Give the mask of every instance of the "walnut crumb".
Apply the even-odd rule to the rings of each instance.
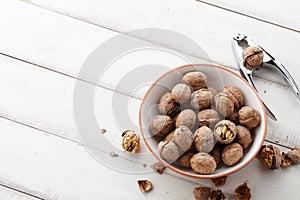
[[[152,163],[151,168],[155,171],[157,171],[157,173],[162,174],[163,174],[164,171],[166,167],[161,163],[159,162],[157,162],[153,164]]]
[[[110,154],[109,155],[112,157],[118,157],[118,154],[112,151],[108,153]]]
[[[100,132],[103,134],[107,132],[107,129],[103,128],[102,129],[101,127]]]

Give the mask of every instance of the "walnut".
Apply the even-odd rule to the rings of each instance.
[[[224,186],[226,184],[227,180],[228,177],[226,176],[222,176],[224,177],[215,178],[211,178],[211,180],[214,184],[215,186],[219,188],[220,187]]]
[[[221,92],[217,95],[216,95],[214,99],[215,103],[216,109],[220,114],[226,117],[231,117],[234,112],[234,104],[227,94]]]
[[[242,159],[243,155],[243,149],[241,145],[237,143],[233,143],[225,147],[224,148],[222,154],[222,160],[224,164],[228,166],[232,166],[239,162]]]
[[[158,152],[161,158],[166,161],[166,162],[171,163],[175,162],[180,156],[180,151],[177,145],[172,141],[160,141],[158,145]]]
[[[190,161],[192,169],[196,172],[200,174],[211,174],[215,171],[216,167],[216,163],[214,159],[211,155],[207,154],[208,153],[200,152],[202,153],[198,153],[194,155],[193,155]]]
[[[276,169],[280,168],[281,164],[282,158],[280,151],[276,146],[272,145],[263,145],[261,148],[261,149],[258,156],[264,165],[266,167],[270,169]]]
[[[221,167],[223,163],[222,162],[222,153],[223,147],[219,144],[217,143],[214,147],[212,151],[209,154],[214,157],[215,160],[217,165],[217,168]]]
[[[189,86],[185,84],[180,83],[176,85],[175,85],[172,90],[172,93],[174,97],[175,101],[181,104],[185,103],[190,99],[191,95],[191,90]]]
[[[252,143],[253,139],[253,138],[248,128],[245,127],[240,125],[237,125],[236,128],[237,132],[236,133],[236,140],[244,149],[248,148],[248,146]]]
[[[164,140],[167,141],[173,141],[174,139],[174,131],[173,131],[167,135]]]
[[[282,152],[281,166],[282,168],[286,168],[292,165],[293,165],[293,161],[288,157],[286,153]]]
[[[234,104],[234,106],[236,109],[240,109],[244,104],[244,98],[242,92],[236,87],[230,86],[226,86],[228,87],[224,87],[223,92],[223,93],[227,94],[227,95]]]
[[[175,114],[179,107],[179,104],[176,102],[174,97],[171,92],[167,92],[161,97],[158,103],[158,109],[160,113],[164,115],[168,115],[170,116],[174,114]]]
[[[139,180],[137,181],[139,186],[139,187],[142,192],[147,192],[151,191],[153,187],[151,181],[147,180]]]
[[[225,200],[226,199],[226,195],[222,192],[223,191],[219,189],[217,190],[213,190],[212,193],[211,198],[210,196],[209,200]]]
[[[211,192],[212,192],[210,188],[208,187],[198,187],[194,189],[193,193],[195,200],[209,200],[211,196]]]
[[[197,151],[202,152],[208,153],[209,152],[213,149],[215,143],[214,136],[213,132],[207,126],[203,126],[198,129],[197,130],[195,133],[194,145]]]
[[[190,149],[193,143],[194,138],[193,134],[188,127],[184,126],[181,126],[175,130],[174,135],[174,142],[178,147],[181,152],[185,152]]]
[[[140,148],[140,137],[133,132],[135,131],[128,130],[122,133],[122,145],[123,149],[127,152],[135,153],[139,152]]]
[[[262,65],[264,56],[263,52],[259,47],[255,46],[250,46],[246,48],[243,53],[244,62],[243,63],[246,68],[250,70],[254,68],[254,67],[258,67]]]
[[[207,77],[204,73],[197,71],[193,71],[195,72],[190,72],[186,74],[182,77],[182,82],[185,84],[189,85],[194,91],[198,90],[202,88],[206,88],[207,86]]]
[[[251,190],[248,186],[247,183],[243,183],[245,184],[242,184],[236,187],[238,188],[235,189],[234,196],[235,200],[250,200],[251,198]]]
[[[193,129],[193,128],[196,124],[196,115],[194,111],[190,109],[185,109],[187,110],[183,110],[178,116],[176,120],[176,126],[177,128],[181,126],[185,126],[191,129]]]
[[[247,127],[252,128],[256,127],[260,122],[260,116],[257,110],[249,106],[245,106],[241,108],[238,113],[239,117],[239,121],[242,125],[246,125]]]
[[[196,154],[192,152],[188,152],[186,153],[180,157],[177,161],[177,163],[181,166],[185,168],[191,168],[190,160],[193,155],[194,155]]]
[[[156,115],[152,120],[149,127],[150,131],[153,135],[162,136],[166,135],[174,129],[174,123],[171,117],[164,115]]]
[[[207,89],[201,89],[192,93],[191,100],[191,104],[192,108],[197,109],[195,110],[200,110],[211,107],[212,102],[212,96],[211,92]]]
[[[212,109],[207,109],[200,111],[197,116],[198,116],[198,121],[199,127],[204,126],[210,127],[214,127],[216,124],[221,119],[219,114],[216,110]]]
[[[236,135],[236,127],[234,123],[228,120],[223,120],[219,122],[215,125],[214,132],[214,134],[218,142],[222,144],[228,144],[232,142],[235,139]]]
[[[293,163],[300,164],[300,149],[296,148],[293,149],[287,153],[287,157],[291,159]]]

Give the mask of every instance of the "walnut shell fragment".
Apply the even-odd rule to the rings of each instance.
[[[248,186],[247,183],[243,183],[245,184],[242,184],[236,187],[238,188],[235,189],[234,196],[235,200],[250,200],[251,198],[251,190]]]
[[[151,191],[153,187],[151,181],[147,180],[139,180],[137,181],[139,186],[139,187],[142,192],[147,192]]]
[[[209,200],[225,200],[226,199],[226,195],[222,192],[223,191],[219,189],[217,190],[213,190],[212,193],[211,198],[210,196]]]
[[[123,149],[127,152],[135,153],[139,152],[140,148],[140,137],[133,132],[135,131],[129,130],[128,130],[122,133],[122,145]]]
[[[159,162],[157,162],[153,164],[152,163],[151,167],[153,170],[160,174],[164,174],[163,173],[166,167],[161,163]]]
[[[280,168],[281,164],[282,158],[280,151],[276,146],[272,145],[263,145],[261,148],[261,149],[258,156],[264,165],[266,167],[270,169],[276,169]]]
[[[300,149],[296,148],[293,149],[287,153],[287,157],[291,159],[292,162],[296,164],[300,164]]]
[[[220,187],[224,186],[226,184],[228,176],[222,176],[224,177],[216,178],[211,178],[211,180],[214,184],[215,186],[219,188]]]
[[[208,187],[198,187],[196,188],[195,188],[193,192],[194,198],[196,200],[209,200],[211,196],[211,192],[212,192],[210,188]]]
[[[292,160],[288,157],[286,153],[282,152],[282,157],[281,166],[282,168],[286,168],[294,164]]]

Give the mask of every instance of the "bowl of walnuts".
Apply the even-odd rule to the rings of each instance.
[[[176,68],[164,74],[155,81],[150,87],[146,93],[141,104],[139,114],[139,122],[142,135],[147,147],[160,162],[170,169],[183,175],[196,178],[214,178],[221,177],[236,172],[251,162],[255,157],[259,151],[264,141],[266,134],[266,114],[261,100],[255,89],[251,86],[241,77],[235,72],[225,67],[212,64],[191,64]]]

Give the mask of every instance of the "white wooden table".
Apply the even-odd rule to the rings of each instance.
[[[106,166],[96,160],[86,151],[85,144],[81,142],[74,118],[73,101],[74,87],[83,63],[94,49],[116,35],[141,28],[159,28],[177,32],[193,40],[203,48],[214,63],[218,63],[233,69],[237,69],[231,48],[230,39],[234,33],[241,31],[250,35],[258,42],[269,50],[283,62],[300,85],[299,53],[300,49],[300,4],[295,0],[285,1],[253,1],[187,0],[183,1],[177,0],[127,0],[65,0],[61,1],[39,0],[0,0],[0,161],[0,200],[14,200],[59,199],[63,200],[130,199],[193,199],[192,190],[199,186],[213,186],[210,180],[200,180],[183,177],[167,169],[163,175],[151,172],[150,165],[156,160],[150,156],[146,161],[139,156],[129,158],[121,156],[113,158],[124,166],[133,165],[138,168],[143,168],[149,173],[124,173]],[[137,124],[139,106],[144,90],[129,93],[124,87],[122,91],[116,91],[117,82],[125,73],[140,65],[161,64],[171,67],[175,67],[186,64],[185,60],[175,58],[160,52],[139,51],[116,60],[100,82],[96,83],[89,80],[80,80],[96,87],[95,102],[96,117],[102,127],[107,129],[107,136],[119,149],[121,128],[115,121],[112,111],[112,95],[119,92],[128,100],[128,109],[132,122]],[[277,123],[268,118],[268,128],[266,142],[278,144],[283,151],[295,147],[300,147],[300,103],[283,79],[274,72],[264,74],[256,74],[255,81],[263,97],[278,117]],[[300,198],[299,166],[294,166],[284,170],[269,170],[264,168],[257,159],[238,172],[229,176],[228,182],[222,189],[231,199],[234,188],[247,180],[252,190],[253,199],[287,199],[294,200]],[[159,41],[153,41],[150,34],[145,40],[200,59],[199,52],[188,52],[180,46]],[[153,182],[154,190],[146,194],[140,192],[136,183],[137,179],[148,179]],[[147,148],[142,144],[142,152],[147,153]],[[97,146],[98,151],[110,151]]]

